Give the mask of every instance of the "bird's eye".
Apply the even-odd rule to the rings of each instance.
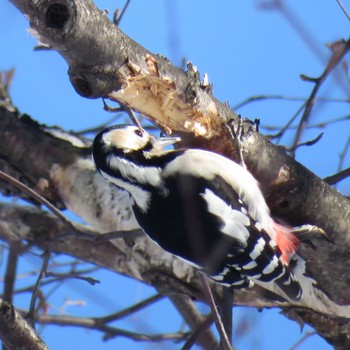
[[[142,130],[138,129],[137,129],[133,132],[139,137],[143,137],[143,133]]]

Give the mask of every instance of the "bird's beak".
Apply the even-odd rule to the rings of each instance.
[[[179,137],[161,137],[157,138],[154,138],[153,143],[154,148],[159,150],[163,150],[166,146],[172,145],[176,143],[181,141],[181,138]]]

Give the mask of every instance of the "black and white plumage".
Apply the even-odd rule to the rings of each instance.
[[[299,300],[303,291],[288,266],[289,257],[295,250],[296,240],[288,229],[276,223],[271,217],[265,201],[256,181],[248,171],[236,163],[215,153],[196,149],[165,151],[162,147],[176,142],[175,138],[155,138],[142,129],[134,126],[113,126],[99,133],[93,142],[93,156],[97,169],[108,181],[129,192],[133,201],[133,208],[136,219],[147,235],[164,249],[173,254],[188,261],[198,268],[203,270],[219,283],[239,288],[251,287],[255,282],[263,287],[274,284],[284,297],[294,300]]]

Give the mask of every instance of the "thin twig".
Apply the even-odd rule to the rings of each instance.
[[[65,274],[61,274],[64,276],[58,276],[56,273],[54,278],[48,278],[41,282],[41,286],[45,285],[54,284],[52,283],[62,282],[65,276]],[[14,294],[18,294],[32,292],[35,286],[31,285],[29,286],[14,290]],[[85,270],[81,270],[75,271],[75,274],[80,276],[84,274],[93,272],[100,269],[100,267],[94,267]],[[36,271],[31,274],[37,274],[37,271]]]
[[[340,7],[346,16],[349,21],[350,21],[350,16],[347,12],[345,8],[340,0],[337,0],[337,2]]]
[[[41,282],[45,275],[47,270],[51,253],[50,251],[44,251],[42,255],[43,259],[42,266],[35,285],[33,291],[31,300],[29,310],[26,316],[27,321],[31,324],[34,329],[35,327],[35,321],[34,323],[35,315],[35,308],[36,300],[38,296],[41,283]]]
[[[210,305],[211,311],[213,315],[214,321],[217,329],[220,336],[221,342],[222,345],[224,350],[233,350],[233,349],[230,343],[223,324],[220,318],[220,316],[214,300],[214,298],[208,282],[207,278],[203,273],[199,272],[198,275],[202,285],[204,289],[205,294],[208,300],[207,300]]]
[[[349,135],[347,140],[342,151],[339,155],[338,171],[339,172],[343,169],[344,161],[348,151],[350,147],[350,135]]]
[[[222,291],[221,299],[219,304],[220,316],[222,322],[230,344],[232,344],[232,340],[233,318],[233,290],[232,288],[224,287]]]
[[[322,129],[332,124],[340,123],[346,121],[350,120],[350,115],[345,115],[347,116],[332,119],[317,123],[313,124],[310,124],[305,128],[310,129]],[[271,131],[281,130],[281,126],[277,126],[262,124],[259,126],[263,129]],[[290,125],[290,123],[288,123],[288,127],[287,128],[288,130],[292,130],[297,128],[298,127],[294,125]],[[274,138],[280,136],[280,131],[279,133],[274,135],[268,136]]]
[[[293,147],[290,148],[286,147],[285,149],[290,152],[292,153],[296,151],[299,148],[305,146],[312,146],[316,144],[316,143],[320,141],[324,134],[325,133],[320,133],[317,137],[313,139],[308,141],[302,142],[298,144]]]
[[[313,332],[306,332],[304,336],[299,339],[290,349],[291,350],[297,350],[298,347],[306,340],[312,336],[316,335],[318,333],[315,331],[311,331]]]
[[[184,292],[178,293],[174,293],[167,291],[167,295],[182,318],[190,328],[193,332],[195,330],[202,324],[206,317],[205,317],[199,312],[198,307],[194,302],[190,296]],[[208,330],[202,332],[198,337],[195,343],[202,349],[210,350],[219,348],[219,343],[216,337],[210,328],[206,329]],[[157,285],[157,289],[159,289],[159,285]]]
[[[330,185],[333,185],[349,177],[350,177],[350,168],[348,168],[341,171],[336,174],[329,176],[323,179],[324,181]]]
[[[99,320],[105,323],[109,323],[128,316],[164,298],[165,296],[161,294],[156,294],[130,307],[110,315],[102,317],[99,318]]]
[[[303,76],[303,79],[315,82],[315,85],[306,103],[305,109],[297,129],[294,139],[292,147],[293,148],[298,144],[300,139],[307,124],[313,107],[315,102],[315,98],[320,88],[328,76],[332,71],[339,63],[350,49],[350,39],[346,41],[340,41],[333,44],[333,53],[329,60],[327,65],[324,71],[320,77],[316,79],[312,79],[305,76]],[[295,153],[293,151],[293,156]]]
[[[280,95],[276,94],[271,94],[273,95],[258,95],[252,96],[240,102],[231,108],[234,112],[246,105],[250,103],[268,100],[281,100],[295,102],[306,102],[307,98],[303,97],[293,96]],[[350,103],[350,99],[334,98],[330,98],[320,97],[315,100],[318,102],[323,102],[332,103],[336,102],[341,103]]]
[[[110,112],[119,112],[123,111],[126,112],[131,120],[137,127],[142,128],[142,127],[134,112],[131,108],[126,105],[119,103],[120,105],[119,107],[115,108],[108,106],[104,99],[102,99],[104,107],[104,110]]]
[[[211,313],[195,330],[187,340],[181,349],[182,350],[190,350],[192,346],[196,343],[201,334],[207,330],[211,325],[213,322],[213,317]]]
[[[189,335],[188,332],[180,333],[182,332],[163,334],[145,334],[133,332],[125,330],[104,324],[100,320],[95,318],[81,317],[77,317],[62,315],[51,315],[43,314],[37,316],[36,322],[43,324],[53,324],[63,326],[72,326],[81,328],[90,329],[96,330],[105,333],[103,339],[108,340],[115,337],[123,337],[131,339],[137,341],[158,341],[169,340],[182,341],[188,338]]]
[[[278,141],[279,142],[282,137],[287,130],[290,129],[290,126],[302,111],[305,107],[305,104],[307,103],[303,103],[290,119],[285,126],[281,128],[279,132],[274,135],[268,136],[269,137],[272,139],[276,138]]]
[[[100,281],[88,276],[82,276],[78,274],[68,273],[61,273],[49,272],[49,271],[45,273],[45,277],[55,277],[59,279],[59,280],[66,279],[77,279],[82,280],[90,284],[90,285],[94,285],[98,283],[102,283]]]
[[[135,125],[140,128],[142,128],[142,126],[140,122],[136,116],[134,111],[131,108],[127,106],[125,106],[125,110],[128,114],[130,118]]]
[[[117,9],[114,14],[113,19],[114,24],[117,26],[119,26],[122,19],[131,1],[132,0],[127,0],[124,6],[122,11],[121,12],[119,16],[119,10]]]

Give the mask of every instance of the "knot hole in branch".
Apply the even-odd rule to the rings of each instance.
[[[45,19],[45,23],[47,27],[48,28],[59,29],[63,29],[65,25],[68,21],[70,17],[69,9],[65,5],[57,3],[55,3],[48,7],[48,8],[46,12]]]
[[[92,91],[91,87],[89,83],[85,78],[81,77],[71,77],[71,82],[76,91],[82,96],[85,97],[91,97],[92,93]]]

